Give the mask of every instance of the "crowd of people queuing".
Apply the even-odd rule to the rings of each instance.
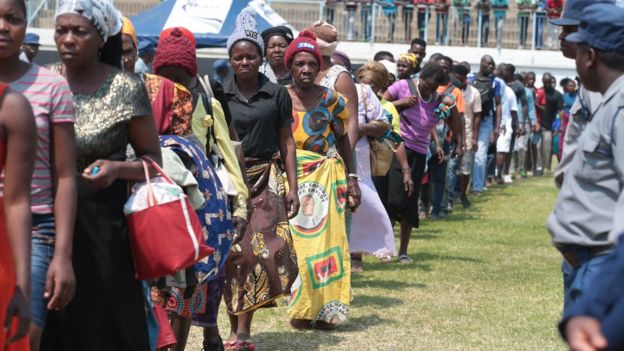
[[[389,42],[395,42],[395,34],[397,27],[397,20],[401,19],[404,38],[416,37],[426,40],[427,33],[435,33],[435,45],[449,45],[454,39],[453,45],[468,45],[470,38],[471,23],[477,31],[481,47],[489,46],[490,28],[493,27],[495,47],[502,47],[506,15],[511,9],[509,0],[360,0],[353,1],[345,0],[325,0],[325,14],[328,21],[333,24],[342,21],[337,15],[342,12],[336,10],[344,8],[344,27],[347,40],[371,40],[374,33],[372,29],[374,25],[373,17],[375,13],[382,13],[385,19],[386,37],[382,36]],[[564,4],[564,0],[515,0],[518,30],[518,48],[522,49],[531,46],[527,42],[530,27],[536,49],[546,48],[544,38],[549,48],[556,47],[556,27],[547,20],[560,18]],[[449,38],[449,32],[454,28],[460,28],[461,35],[457,38]],[[356,31],[356,14],[359,8],[360,18],[360,32]],[[417,33],[412,33],[412,22],[416,22]],[[435,28],[431,23],[431,17],[435,17]],[[373,11],[375,5],[379,10]]]
[[[386,263],[412,264],[408,249],[411,233],[424,218],[440,219],[452,212],[453,204],[471,207],[470,197],[482,194],[487,188],[550,172],[553,154],[561,160],[554,176],[562,191],[548,226],[565,259],[566,310],[561,329],[568,341],[593,342],[596,348],[620,344],[621,289],[622,253],[612,245],[623,224],[610,210],[622,204],[622,96],[624,41],[624,10],[608,1],[568,0],[564,16],[552,23],[563,28],[560,37],[564,56],[575,58],[582,88],[572,79],[563,79],[560,93],[553,75],[544,72],[538,89],[534,72],[517,72],[512,63],[495,63],[491,56],[483,55],[476,73],[467,62],[438,53],[427,55],[427,43],[418,37],[396,59],[391,52],[380,52],[355,71],[346,53],[338,51],[338,31],[326,21],[315,22],[295,37],[289,28],[280,26],[258,32],[253,12],[243,9],[227,42],[228,61],[215,61],[215,77],[199,74],[194,34],[180,26],[162,31],[155,52],[141,50],[133,25],[107,0],[57,0],[54,38],[62,62],[43,68],[20,58],[26,30],[26,6],[24,0],[0,0],[0,121],[3,209],[0,215],[0,314],[12,325],[0,331],[0,350],[184,350],[191,325],[202,327],[204,350],[255,350],[251,325],[257,309],[273,307],[288,297],[288,315],[294,329],[333,329],[348,319],[352,293],[350,275],[364,271],[362,256],[367,253]],[[215,251],[190,267],[155,280],[136,281],[124,208],[130,184],[146,178],[141,160],[146,157],[161,165],[171,179],[183,187],[200,220],[205,240]],[[223,299],[231,327],[223,341],[216,318]],[[607,267],[608,278],[593,287],[589,282],[600,266]],[[401,245],[396,249],[393,228],[399,221]],[[390,159],[382,161],[383,144],[390,150]],[[233,78],[223,81],[228,65],[232,67]],[[607,341],[601,336],[598,321],[604,322]]]

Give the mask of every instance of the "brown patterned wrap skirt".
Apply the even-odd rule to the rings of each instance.
[[[280,166],[282,162],[275,155],[271,161],[252,159],[246,159],[247,175],[251,198],[251,209],[247,227],[241,241],[233,245],[225,267],[224,299],[229,313],[240,314],[260,308],[275,305],[275,299],[290,294],[291,286],[298,274],[297,262],[289,227],[285,202],[286,189]]]

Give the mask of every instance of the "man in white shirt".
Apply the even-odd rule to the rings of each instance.
[[[500,130],[496,145],[497,149],[496,163],[497,167],[497,183],[500,184],[513,182],[509,173],[509,167],[510,167],[514,133],[518,122],[517,115],[517,99],[513,89],[505,84],[501,101],[501,115]],[[501,64],[498,70],[503,71],[505,68],[505,64]]]

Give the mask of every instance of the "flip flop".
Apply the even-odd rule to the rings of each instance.
[[[398,262],[401,264],[409,264],[413,263],[413,259],[411,258],[407,255],[400,255],[398,258]]]

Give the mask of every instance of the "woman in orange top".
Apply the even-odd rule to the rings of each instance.
[[[5,83],[0,83],[0,171],[4,170],[5,175],[3,195],[0,202],[0,317],[2,322],[8,321],[0,330],[0,351],[17,351],[30,350],[27,335],[30,322],[30,308],[29,304],[30,286],[30,243],[31,233],[30,184],[33,171],[36,146],[36,129],[34,117],[29,103],[22,95],[9,91]],[[4,220],[11,217],[11,221]]]

